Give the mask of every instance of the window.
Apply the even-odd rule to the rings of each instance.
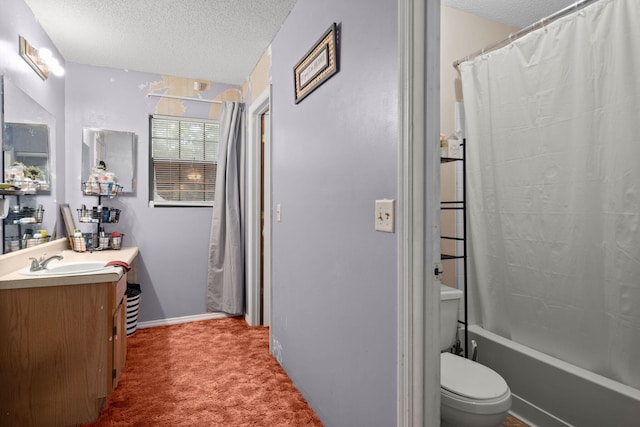
[[[151,158],[150,201],[156,206],[160,205],[179,206],[212,206],[214,199],[220,130],[218,121],[151,115],[150,120],[150,153]]]

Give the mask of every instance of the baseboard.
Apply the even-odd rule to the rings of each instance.
[[[228,314],[221,312],[217,312],[213,313],[207,313],[199,315],[195,315],[178,317],[154,320],[153,321],[139,322],[137,326],[138,329],[149,328],[151,327],[171,325],[195,321],[215,319],[230,317]]]

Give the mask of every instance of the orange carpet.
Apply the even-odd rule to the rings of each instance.
[[[243,318],[227,318],[144,329],[140,329],[128,339],[127,361],[117,388],[108,400],[98,420],[84,426],[166,426],[285,427],[322,426],[322,424],[277,362],[268,352],[268,327],[249,327]]]

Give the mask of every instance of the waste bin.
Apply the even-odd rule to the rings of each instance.
[[[126,323],[127,337],[135,333],[137,328],[139,308],[140,306],[141,293],[141,289],[139,284],[132,284],[128,283],[126,293],[127,298],[126,309]]]

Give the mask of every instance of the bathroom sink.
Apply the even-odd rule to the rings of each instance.
[[[109,271],[114,269],[114,267],[105,267],[106,261],[89,261],[67,262],[58,262],[55,259],[48,264],[47,269],[35,271],[30,271],[30,266],[24,268],[19,271],[20,274],[30,276],[61,275],[76,275],[88,273],[98,274],[97,273]]]

